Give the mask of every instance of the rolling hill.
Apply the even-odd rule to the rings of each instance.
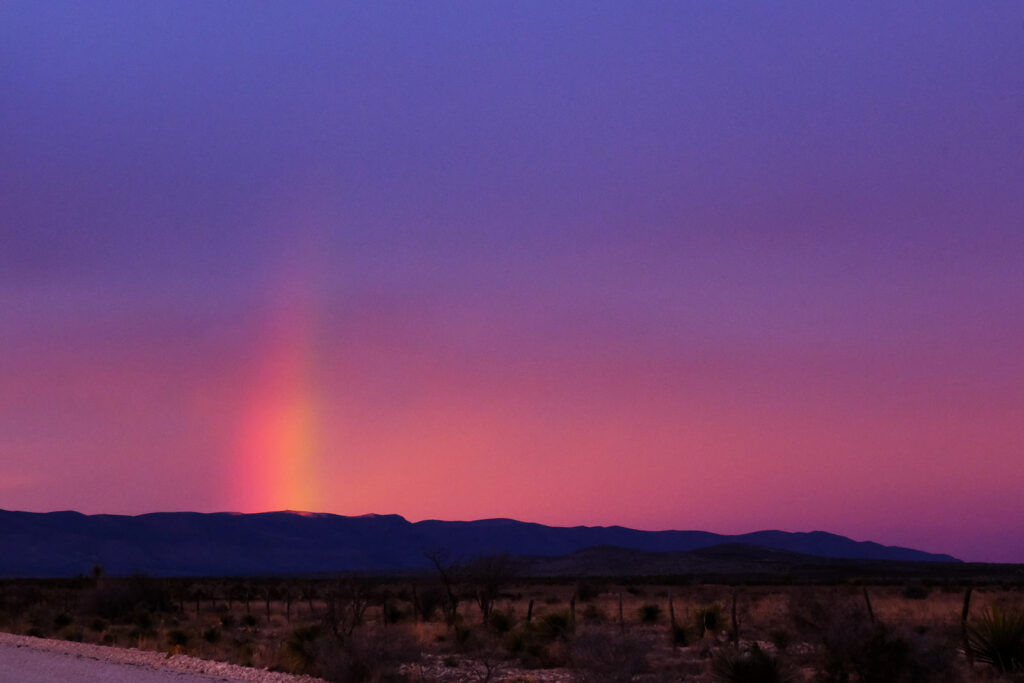
[[[799,533],[764,531],[729,536],[700,531],[645,531],[619,527],[555,527],[506,519],[494,519],[460,522],[430,520],[413,523],[397,515],[345,516],[284,511],[252,514],[172,512],[132,516],[83,514],[76,512],[29,513],[0,510],[0,577],[56,577],[86,574],[98,563],[112,576],[141,572],[155,576],[250,575],[408,571],[430,567],[424,551],[444,550],[452,560],[497,553],[554,559],[596,547],[615,547],[617,552],[671,553],[734,544],[785,553],[824,558],[918,562],[958,562],[950,556],[856,540],[824,532]]]

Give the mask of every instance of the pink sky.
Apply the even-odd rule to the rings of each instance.
[[[845,7],[614,3],[338,7],[334,3],[248,7],[244,22],[230,5],[182,2],[54,9],[9,3],[0,10],[0,314],[0,508],[137,514],[159,510],[311,509],[345,514],[398,513],[410,519],[508,517],[551,524],[609,524],[736,533],[765,529],[820,530],[979,560],[1024,562],[1024,194],[1024,115],[1022,14],[1010,4],[934,3]]]

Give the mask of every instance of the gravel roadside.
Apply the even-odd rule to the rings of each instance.
[[[321,679],[273,672],[181,655],[169,655],[157,652],[121,648],[0,633],[0,683],[61,683],[68,681],[115,683],[122,681],[135,683],[209,683],[216,681],[263,683],[324,683]]]

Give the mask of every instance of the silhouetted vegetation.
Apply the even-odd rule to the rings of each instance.
[[[997,605],[991,607],[969,623],[967,631],[968,643],[972,656],[978,661],[990,664],[998,672],[1016,672],[1024,670],[1024,611],[1005,609]]]
[[[711,668],[712,680],[722,683],[790,683],[795,680],[795,674],[780,659],[765,652],[756,644],[749,649],[740,651],[732,648],[723,648],[715,654]]]
[[[694,626],[699,638],[708,633],[714,633],[720,630],[723,626],[723,610],[721,604],[714,604],[698,606],[694,611]]]
[[[678,581],[672,584],[636,579],[625,585],[610,578],[557,580],[516,578],[509,564],[443,562],[430,574],[398,578],[341,577],[156,579],[143,576],[118,577],[99,572],[81,579],[0,581],[0,626],[9,631],[44,637],[175,652],[350,682],[443,679],[447,676],[476,680],[528,678],[531,670],[557,667],[561,676],[594,683],[656,680],[778,681],[844,683],[995,680],[994,676],[1019,676],[1024,660],[1024,615],[1019,584],[973,585],[974,614],[967,612],[963,586],[906,581],[902,576],[886,584],[860,581],[826,585],[725,585]]]

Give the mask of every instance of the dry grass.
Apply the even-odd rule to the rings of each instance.
[[[180,600],[154,610],[134,609],[118,618],[99,618],[85,610],[91,583],[73,589],[44,583],[34,592],[22,584],[0,586],[0,625],[4,630],[111,645],[189,654],[199,657],[298,673],[314,670],[326,647],[399,629],[406,651],[412,643],[425,654],[417,666],[401,668],[401,676],[461,680],[470,671],[488,671],[494,680],[528,676],[536,680],[571,677],[573,665],[579,677],[595,680],[600,667],[591,667],[585,677],[580,661],[602,651],[596,644],[607,642],[631,652],[643,643],[643,655],[650,668],[644,676],[708,680],[713,655],[732,647],[732,595],[735,590],[740,650],[755,646],[786,661],[795,673],[795,680],[809,680],[822,669],[822,648],[830,647],[826,632],[838,617],[868,624],[862,585],[792,586],[621,585],[610,583],[586,586],[586,599],[575,600],[575,621],[569,609],[578,585],[533,583],[507,586],[494,606],[503,621],[483,624],[479,610],[467,595],[461,602],[455,627],[447,625],[440,610],[427,622],[415,617],[409,583],[375,583],[359,617],[345,634],[345,620],[327,623],[329,582],[323,581],[314,599],[293,599],[290,618],[285,600],[271,600],[268,618],[265,601],[251,600],[247,612],[243,601],[207,598]],[[909,597],[905,585],[867,586],[877,624],[897,646],[922,638],[947,653],[960,680],[994,680],[989,668],[979,663],[970,668],[958,648],[963,591],[931,588],[925,597]],[[974,590],[972,615],[991,607],[1021,608],[1024,596],[1017,587],[992,586]],[[721,621],[713,631],[702,635],[693,627],[697,611],[716,604],[721,607]],[[298,631],[319,625],[319,640],[309,646],[308,662],[289,643]],[[671,634],[669,600],[671,594],[677,626],[686,630],[686,647],[674,646]],[[640,609],[651,604],[661,609],[654,623],[644,623]],[[364,642],[363,650],[373,653],[375,644]],[[328,638],[332,629],[341,629],[336,640]],[[531,599],[534,606],[529,624],[526,620]]]

